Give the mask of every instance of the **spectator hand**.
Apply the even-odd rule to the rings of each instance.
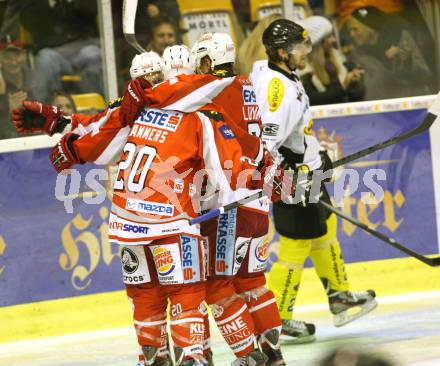
[[[295,193],[295,187],[292,180],[282,167],[276,164],[272,156],[269,152],[266,152],[263,158],[260,162],[256,170],[258,174],[254,175],[250,183],[250,189],[262,189],[265,195],[270,198],[272,202],[278,202]]]
[[[343,81],[342,85],[345,90],[349,88],[352,85],[359,82],[362,78],[364,74],[364,70],[360,68],[354,68],[354,69],[347,73],[347,75],[344,81]]]
[[[57,172],[57,173],[61,173],[64,169],[70,169],[74,164],[78,164],[82,162],[78,158],[76,153],[73,147],[73,142],[79,138],[79,135],[72,133],[66,133],[60,140],[52,149],[49,156],[52,164]]]
[[[27,92],[21,90],[16,92],[8,94],[9,106],[10,110],[12,110],[20,107],[21,106],[23,101],[27,99]]]
[[[62,110],[55,106],[49,105],[43,105],[36,101],[29,101],[25,100],[22,104],[23,108],[15,108],[12,112],[12,121],[18,133],[23,134],[23,133],[44,132],[50,136],[66,127],[61,123],[63,120],[63,114]]]
[[[129,82],[126,87],[123,98],[120,108],[120,119],[122,126],[127,126],[127,125],[131,127],[143,108],[148,106],[149,102],[144,92],[144,88],[152,87],[150,83],[142,77],[136,79]]]

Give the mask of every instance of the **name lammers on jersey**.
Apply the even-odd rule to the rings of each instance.
[[[131,137],[138,138],[142,139],[146,141],[152,141],[162,143],[164,143],[167,137],[168,133],[168,132],[163,130],[151,127],[149,127],[136,123],[135,123],[132,128],[129,135]]]
[[[135,122],[141,124],[143,124],[155,127],[169,131],[174,132],[176,131],[183,117],[182,113],[174,111],[168,111],[157,109],[151,109],[145,108],[138,117]]]
[[[126,202],[126,209],[144,213],[163,216],[167,216],[171,217],[174,216],[174,206],[172,205],[152,202],[134,199],[129,198]]]

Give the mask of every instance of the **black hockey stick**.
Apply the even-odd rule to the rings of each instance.
[[[337,209],[330,204],[323,201],[318,202],[328,210],[334,213],[338,216],[346,220],[354,225],[359,227],[374,236],[397,249],[407,254],[432,267],[440,266],[440,256],[430,258],[422,255],[397,242],[395,239],[389,237],[384,234],[377,231],[371,228],[367,225],[348,215]]]
[[[436,119],[440,114],[440,93],[439,93],[424,119],[417,127],[407,132],[357,152],[349,155],[332,163],[332,168],[336,168],[343,165],[380,150],[392,145],[408,139],[421,133],[429,129]],[[260,198],[265,194],[261,191],[249,196],[216,209],[211,210],[206,213],[201,215],[194,219],[190,220],[190,225],[196,224],[213,218],[223,213]]]
[[[124,36],[127,42],[139,52],[142,53],[147,51],[137,42],[135,32],[135,20],[138,3],[138,0],[123,0],[123,11],[122,20],[123,30]]]

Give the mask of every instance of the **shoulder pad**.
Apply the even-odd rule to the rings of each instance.
[[[283,81],[279,78],[275,77],[270,80],[268,87],[268,102],[270,111],[273,112],[277,110],[281,104],[282,100],[284,96],[284,85]]]
[[[122,102],[123,97],[119,97],[113,100],[108,103],[108,108],[115,108],[120,106]]]

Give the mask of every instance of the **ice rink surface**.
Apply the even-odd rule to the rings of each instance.
[[[321,357],[334,348],[343,345],[352,345],[372,352],[386,355],[398,365],[408,365],[433,366],[440,365],[440,291],[434,292],[378,298],[379,304],[378,308],[363,318],[341,328],[335,328],[332,324],[332,319],[326,304],[310,305],[297,309],[297,319],[312,321],[317,325],[317,342],[305,345],[289,345],[281,346],[288,365],[304,366],[317,364]],[[116,329],[46,338],[35,340],[0,344],[0,366],[87,366],[103,365],[110,366],[132,366],[136,364],[137,346],[133,328],[120,328]],[[217,331],[213,330],[213,341],[214,361],[217,366],[229,365],[234,358]]]

